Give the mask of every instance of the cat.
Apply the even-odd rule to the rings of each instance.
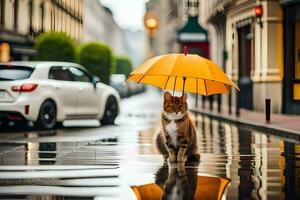
[[[185,94],[181,97],[172,96],[169,92],[165,92],[164,95],[163,110],[161,119],[162,123],[162,130],[157,134],[156,139],[156,143],[158,150],[168,162],[177,162],[181,163],[187,161],[194,161],[198,162],[200,160],[200,156],[197,149],[197,143],[195,127],[189,117],[188,112],[187,98],[187,94]]]

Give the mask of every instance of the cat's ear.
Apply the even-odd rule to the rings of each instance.
[[[186,93],[182,96],[183,103],[184,102],[188,101],[187,100],[187,96],[188,97]]]
[[[164,100],[166,101],[170,101],[172,96],[169,92],[165,92],[164,95]]]

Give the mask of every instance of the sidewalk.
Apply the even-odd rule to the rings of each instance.
[[[277,135],[282,136],[288,136],[294,139],[300,140],[300,116],[296,115],[271,114],[271,119],[270,123],[265,123],[265,112],[260,112],[252,111],[244,109],[240,109],[240,115],[238,118],[235,114],[219,113],[216,111],[211,111],[208,109],[197,108],[199,109],[191,109],[191,111],[209,116],[220,119],[237,123],[243,125],[247,125],[259,130],[270,132]]]

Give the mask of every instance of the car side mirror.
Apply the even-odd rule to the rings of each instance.
[[[92,81],[92,82],[94,86],[95,88],[96,86],[96,85],[99,81],[100,83],[100,78],[97,76],[93,76]]]

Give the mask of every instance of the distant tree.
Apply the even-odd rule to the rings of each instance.
[[[91,72],[95,75],[100,77],[101,82],[106,83],[104,84],[109,84],[110,76],[113,71],[113,65],[114,67],[112,60],[112,53],[110,48],[104,44],[97,42],[87,42],[89,43],[82,44],[79,49],[78,56],[78,61],[81,65],[85,67]]]
[[[127,57],[123,56],[118,56],[120,57],[115,57],[115,63],[116,67],[115,72],[117,74],[125,74],[127,78],[128,77],[133,69],[132,66],[131,60]]]
[[[60,32],[45,32],[47,33],[43,33],[39,36],[38,37],[36,41],[35,48],[37,51],[36,60],[53,61],[62,61],[75,62],[76,58],[76,49],[74,40],[73,40],[68,36],[64,33]]]

